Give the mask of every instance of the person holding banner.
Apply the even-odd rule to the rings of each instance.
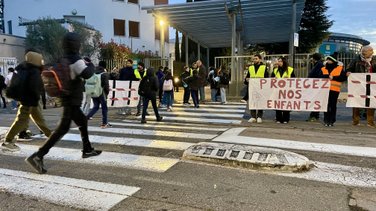
[[[313,68],[311,70],[308,75],[308,78],[320,78],[322,74],[321,68],[324,66],[322,61],[321,60],[322,58],[320,53],[314,53],[311,57],[311,63],[313,64]],[[305,121],[313,122],[319,120],[319,112],[314,112],[313,110],[310,114],[309,118]]]
[[[347,70],[347,76],[351,74],[352,72],[355,73],[375,73],[376,71],[376,56],[373,56],[373,49],[372,47],[368,45],[369,46],[363,46],[361,50],[361,54],[359,55],[348,65]],[[367,125],[370,127],[375,127],[374,118],[375,109],[371,108],[366,108],[367,120]],[[360,125],[360,108],[355,108],[354,106],[353,110],[353,114],[352,117],[353,121],[352,125]]]
[[[276,66],[273,71],[271,75],[272,79],[273,77],[278,78],[294,78],[295,76],[294,69],[288,65],[287,59],[284,57],[279,57],[277,61]],[[290,120],[290,111],[280,110],[276,110],[276,123],[282,123],[287,124]]]
[[[332,127],[336,121],[337,100],[341,89],[341,83],[347,80],[346,72],[343,70],[343,66],[339,65],[338,64],[337,59],[335,55],[331,55],[326,58],[326,62],[324,67],[321,68],[322,73],[322,77],[320,78],[329,78],[331,83],[330,88],[328,101],[327,112],[324,112],[324,123],[326,127]]]
[[[249,81],[252,78],[268,78],[269,76],[268,70],[266,66],[262,61],[262,58],[260,54],[257,54],[253,56],[253,64],[249,66],[248,72],[246,78],[247,86]],[[263,111],[264,110],[250,110],[251,117],[248,122],[253,123],[262,123]],[[248,89],[247,92],[248,94]]]

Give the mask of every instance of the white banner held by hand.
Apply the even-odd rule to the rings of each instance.
[[[249,110],[255,110],[259,109],[264,110],[277,110],[300,111],[327,111],[328,98],[330,87],[330,79],[308,78],[282,78],[284,79],[269,78],[249,79]]]
[[[346,107],[370,108],[376,108],[376,73],[351,73],[348,78],[348,97],[346,105]]]

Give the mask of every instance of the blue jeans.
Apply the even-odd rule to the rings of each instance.
[[[166,101],[166,106],[168,107],[172,106],[173,102],[173,91],[164,91],[164,96],[166,100],[165,103]]]
[[[216,89],[211,89],[211,100],[212,102],[216,102],[217,100],[217,94],[218,90]]]
[[[199,107],[198,92],[198,90],[192,90],[191,88],[191,96],[195,107]]]
[[[88,115],[87,114],[87,118],[91,118],[99,109],[99,105],[101,106],[102,112],[102,124],[104,124],[104,125],[108,123],[107,117],[108,113],[107,103],[105,98],[104,95],[102,95],[96,98],[92,98],[94,106],[93,107],[90,111]]]

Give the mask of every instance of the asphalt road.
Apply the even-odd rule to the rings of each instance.
[[[64,150],[70,150],[79,155],[80,141],[64,140],[57,144],[57,153],[63,156],[60,160],[56,157],[46,158],[45,163],[51,180],[44,178],[46,182],[31,185],[31,181],[40,181],[43,176],[32,173],[27,175],[28,179],[18,181],[21,172],[33,172],[24,162],[25,155],[16,155],[9,153],[0,153],[0,170],[12,170],[12,173],[1,173],[3,179],[0,178],[0,210],[83,210],[87,209],[100,210],[233,210],[351,210],[348,205],[354,191],[361,194],[355,198],[360,201],[365,194],[376,193],[376,184],[371,183],[367,186],[341,184],[337,182],[324,182],[310,178],[306,179],[289,176],[283,176],[273,171],[263,171],[241,168],[234,166],[222,166],[206,163],[179,160],[185,150],[178,147],[210,140],[233,128],[246,127],[240,136],[289,140],[302,142],[376,148],[375,129],[364,126],[356,127],[351,126],[350,110],[344,107],[344,103],[339,105],[338,123],[332,128],[326,128],[319,122],[305,122],[307,113],[292,113],[292,121],[286,125],[276,124],[272,121],[274,113],[270,111],[265,113],[265,120],[263,124],[252,125],[242,118],[244,109],[231,104],[222,106],[222,110],[215,106],[213,111],[203,105],[199,110],[188,110],[179,106],[170,113],[165,113],[165,121],[157,125],[152,116],[146,125],[141,125],[136,117],[132,116],[125,117],[118,114],[116,108],[110,111],[110,122],[117,123],[111,129],[97,130],[100,123],[100,113],[88,123],[92,126],[90,136],[100,136],[94,147],[119,155],[136,155],[129,160],[128,156],[115,165],[109,161],[83,161],[79,158],[64,157],[70,153]],[[376,170],[376,158],[326,152],[290,149],[292,151],[303,155],[314,161]],[[111,184],[120,185],[119,189],[127,187],[138,187],[137,192],[122,195],[116,203],[109,202],[119,196],[109,191],[98,191],[97,196],[90,193],[99,185],[87,187],[71,201],[64,202],[65,194],[78,189],[73,181],[83,184],[87,181],[99,182],[105,186]],[[48,123],[53,129],[58,123],[60,108],[49,108],[44,111]],[[14,111],[2,110],[0,114],[0,127],[8,128],[15,116]],[[30,142],[21,143],[23,149],[35,149],[45,140],[37,138]],[[220,118],[222,114],[232,114],[228,117],[223,117],[224,120],[241,120],[240,124],[210,123],[214,119]],[[54,186],[60,180],[69,184],[67,191]],[[74,135],[78,133],[73,123],[70,133]],[[31,123],[30,130],[35,133],[39,131]],[[107,137],[112,137],[111,142],[105,142]],[[176,117],[184,117],[185,121],[180,120]],[[357,179],[355,174],[349,179]],[[234,113],[239,116],[231,117]],[[97,158],[107,156],[103,154]],[[26,191],[18,187],[25,187]],[[151,158],[147,161],[141,159]],[[167,161],[162,159],[172,159]],[[171,161],[171,165],[166,164]]]

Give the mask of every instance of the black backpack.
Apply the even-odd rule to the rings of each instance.
[[[6,92],[5,92],[7,97],[18,101],[21,101],[21,98],[24,97],[25,94],[28,89],[28,79],[29,71],[25,69],[19,69],[15,71],[14,71],[8,87],[6,88]]]

